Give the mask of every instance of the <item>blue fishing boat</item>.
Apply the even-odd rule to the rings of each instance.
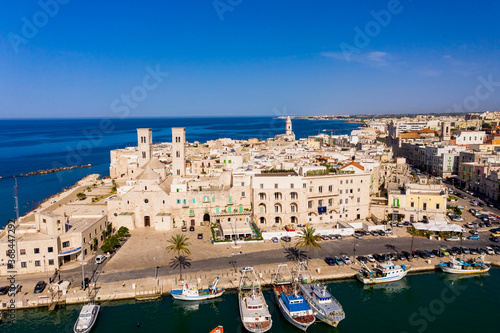
[[[292,276],[286,264],[278,265],[276,273],[274,276],[274,285],[273,289],[275,298],[281,312],[288,322],[301,330],[306,331],[309,326],[315,322],[315,317],[312,310],[303,297],[301,293],[296,287],[293,282]]]

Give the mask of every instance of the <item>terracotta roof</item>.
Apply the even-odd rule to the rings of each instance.
[[[417,132],[420,134],[425,133],[435,133],[435,131],[430,129],[431,128],[427,128],[423,129]]]
[[[400,133],[399,136],[402,139],[417,139],[421,138],[420,134],[418,132],[412,131],[413,132],[404,133]]]
[[[340,168],[341,170],[351,165],[356,167],[361,170],[364,171],[364,167],[360,164],[357,162],[353,161],[349,163]]]

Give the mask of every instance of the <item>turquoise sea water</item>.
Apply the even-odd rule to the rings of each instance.
[[[265,139],[285,131],[285,120],[268,117],[219,117],[217,118],[157,118],[104,120],[96,119],[23,120],[0,120],[0,176],[4,178],[0,180],[0,227],[6,225],[8,220],[14,218],[14,182],[13,175],[57,167],[92,164],[91,168],[76,169],[43,175],[18,178],[19,203],[21,215],[33,209],[42,200],[72,185],[87,174],[98,173],[104,176],[109,174],[110,150],[137,145],[136,128],[153,128],[153,143],[167,142],[171,141],[171,127],[186,127],[186,137],[189,142],[199,141],[203,142],[224,137],[235,139],[243,139],[254,138]],[[322,133],[344,134],[348,134],[354,129],[358,128],[358,124],[353,124],[340,121],[314,121],[293,119],[293,129],[298,139]]]
[[[342,304],[346,313],[346,319],[342,321],[336,330],[320,322],[311,326],[308,332],[470,332],[497,331],[498,323],[498,306],[500,302],[500,269],[493,269],[487,275],[459,277],[435,273],[410,275],[404,280],[392,284],[366,287],[353,280],[334,282],[328,284],[329,289]],[[102,304],[101,312],[93,332],[208,332],[218,325],[223,325],[225,332],[245,332],[240,324],[236,292],[227,292],[224,296],[218,299],[198,303],[174,301],[167,295],[160,301],[143,302],[129,301],[106,302]],[[72,327],[79,313],[80,306],[69,306],[50,313],[46,310],[17,310],[17,324],[1,324],[0,332],[72,332]],[[265,295],[273,317],[273,326],[270,332],[300,332],[283,318],[272,298],[271,291],[267,288]]]

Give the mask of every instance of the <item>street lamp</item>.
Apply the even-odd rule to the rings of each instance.
[[[154,275],[155,279],[157,279],[157,265],[156,263],[157,257],[152,258],[154,259],[155,266]]]

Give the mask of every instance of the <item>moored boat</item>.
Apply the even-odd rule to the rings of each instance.
[[[222,333],[224,332],[223,328],[224,327],[220,325],[218,326],[209,332],[212,333]]]
[[[84,305],[74,326],[74,333],[86,333],[90,332],[97,319],[98,314],[100,309],[100,306],[93,304]]]
[[[345,313],[340,303],[330,294],[325,285],[318,282],[313,281],[312,276],[305,262],[299,262],[299,272],[298,276],[299,286],[305,299],[313,311],[316,318],[331,326],[336,327],[338,326],[339,322],[345,318]],[[309,278],[302,275],[308,273]]]
[[[281,312],[290,324],[304,331],[306,331],[309,326],[315,322],[315,317],[312,310],[301,294],[301,293],[296,287],[293,282],[292,276],[286,264],[278,266],[276,273],[274,276],[274,284],[273,289],[275,298]]]
[[[398,281],[404,278],[408,272],[411,268],[411,266],[401,265],[397,265],[389,261],[371,269],[367,265],[362,262],[361,263],[363,267],[356,276],[357,279],[364,284],[373,284],[388,283]]]
[[[453,274],[470,274],[485,273],[490,270],[491,266],[484,263],[484,255],[478,257],[476,261],[467,262],[461,259],[457,259],[453,255],[448,262],[438,264],[438,266],[443,272]]]
[[[219,297],[226,291],[222,288],[216,288],[219,281],[219,277],[217,277],[208,287],[207,289],[198,288],[198,284],[184,284],[182,290],[173,290],[170,292],[171,296],[175,299],[190,301],[194,301],[210,299],[214,298]]]
[[[259,333],[266,332],[272,328],[272,318],[268,306],[265,301],[261,288],[260,283],[252,267],[246,267],[241,270],[242,274],[240,281],[238,296],[240,315],[243,326],[247,331]]]

